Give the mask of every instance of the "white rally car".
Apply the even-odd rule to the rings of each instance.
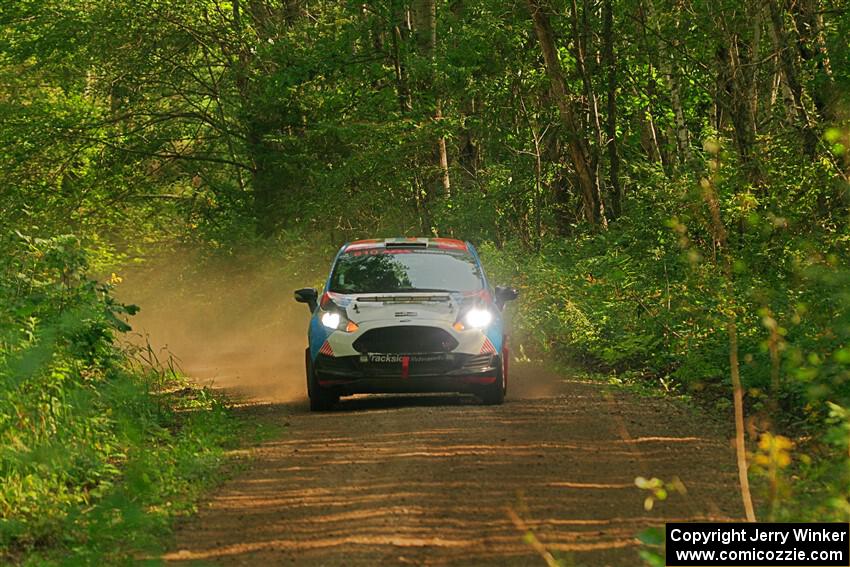
[[[307,304],[312,312],[306,352],[307,387],[312,411],[331,409],[341,396],[359,393],[447,392],[474,393],[486,404],[503,403],[508,377],[508,350],[502,315],[505,302],[517,298],[517,290],[507,287],[490,288],[474,246],[467,242],[442,238],[399,238],[356,241],[343,246],[337,254],[321,298],[314,287],[295,291],[296,300]]]

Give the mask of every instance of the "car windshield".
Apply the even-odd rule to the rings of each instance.
[[[421,249],[391,249],[375,248],[344,253],[339,258],[332,273],[329,290],[338,293],[373,293],[455,291],[463,292],[480,290],[483,286],[481,269],[471,255],[465,252]]]

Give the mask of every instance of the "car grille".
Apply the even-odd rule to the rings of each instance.
[[[457,340],[444,330],[435,327],[419,326],[393,326],[374,329],[366,332],[353,343],[354,348],[360,353],[401,353],[406,354],[421,353],[450,352],[458,346]]]
[[[454,367],[456,363],[449,361],[433,361],[423,363],[411,364],[408,372],[410,377],[414,377],[418,375],[425,375],[444,374]],[[401,364],[380,364],[370,363],[368,366],[368,372],[373,376],[398,376],[401,372]]]
[[[349,372],[357,369],[356,357],[336,357],[319,354],[317,358],[316,365],[319,371],[324,372]]]
[[[491,367],[493,364],[493,354],[483,354],[481,355],[468,356],[463,363],[463,369],[471,371],[482,370]]]
[[[340,357],[335,357],[319,354],[316,360],[316,369],[321,374],[330,375],[360,377],[399,377],[402,372],[402,364],[398,362],[370,362],[361,359],[361,355]],[[410,377],[445,374],[449,373],[460,374],[469,373],[473,374],[492,370],[497,363],[495,355],[488,354],[478,355],[449,355],[443,360],[433,360],[422,362],[412,362],[409,367],[408,373]]]

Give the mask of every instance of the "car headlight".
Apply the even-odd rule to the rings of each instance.
[[[351,321],[340,312],[336,311],[327,311],[321,315],[320,319],[323,325],[329,329],[345,331],[346,332],[353,332],[355,331],[360,327],[352,321]]]
[[[491,311],[487,309],[477,308],[472,308],[467,312],[463,318],[464,326],[468,328],[483,328],[489,325],[493,319],[493,315]]]
[[[341,321],[341,315],[337,312],[329,312],[324,313],[321,318],[323,325],[329,328],[334,329],[338,329]]]

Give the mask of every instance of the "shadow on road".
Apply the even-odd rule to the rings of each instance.
[[[472,395],[452,394],[441,394],[437,395],[380,395],[358,396],[341,399],[333,411],[339,412],[356,411],[383,410],[396,408],[417,407],[465,406],[470,405],[480,405],[480,401]]]
[[[572,565],[638,565],[636,534],[648,526],[670,521],[731,520],[738,508],[734,490],[734,459],[724,438],[712,431],[709,423],[658,400],[615,398],[598,384],[574,382],[547,398],[515,399],[503,406],[483,406],[474,397],[453,395],[371,395],[344,399],[335,412],[310,413],[306,401],[246,406],[244,411],[289,425],[283,435],[256,448],[249,470],[231,481],[178,532],[176,549],[164,556],[165,560],[230,565],[324,565],[329,567],[387,565],[527,566],[540,563],[507,510],[513,510],[548,549]],[[687,497],[675,495],[648,514],[633,479],[637,476],[680,477],[688,488]]]
[[[398,410],[413,408],[450,408],[484,406],[475,396],[460,394],[432,394],[360,395],[342,398],[331,411],[319,412],[310,411],[307,399],[283,402],[257,402],[250,397],[242,395],[237,391],[229,390],[228,394],[233,402],[232,411],[237,417],[251,419],[260,418],[264,416],[313,415],[317,417],[350,413],[365,413],[377,411]]]

